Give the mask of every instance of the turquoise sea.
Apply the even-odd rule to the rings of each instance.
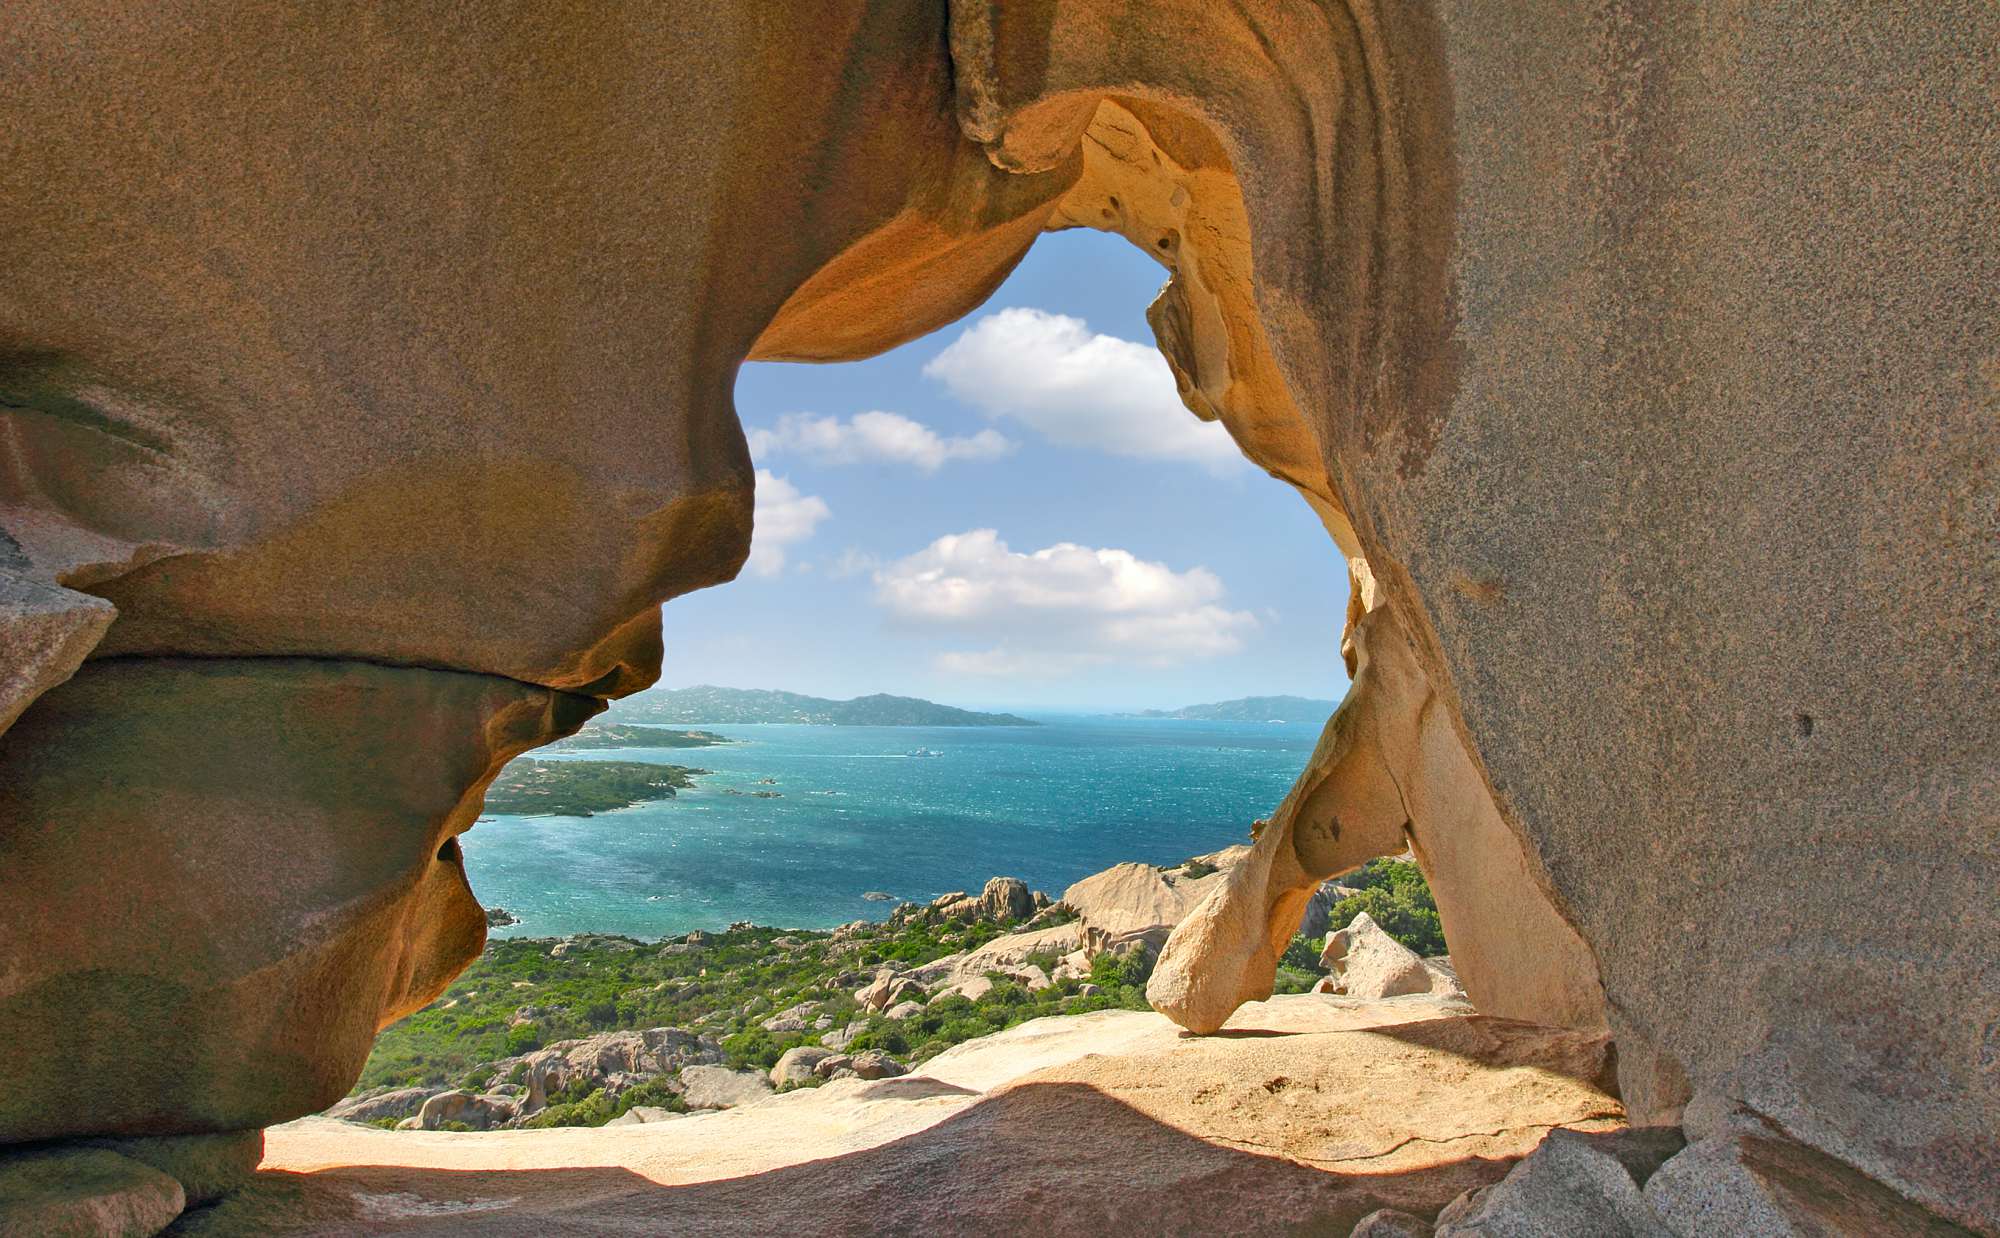
[[[990,875],[1013,875],[1055,896],[1074,880],[1124,860],[1167,864],[1248,839],[1250,823],[1273,809],[1312,751],[1319,724],[1206,722],[1036,715],[1042,726],[1030,728],[945,728],[711,724],[705,728],[741,742],[704,749],[541,753],[548,758],[640,760],[697,766],[716,771],[676,797],[586,818],[486,816],[460,839],[472,888],[485,906],[503,906],[523,920],[495,935],[553,936],[592,931],[654,937],[742,922],[821,929],[859,918],[881,919],[894,904],[863,899],[870,890],[922,902],[953,889],[976,891]]]

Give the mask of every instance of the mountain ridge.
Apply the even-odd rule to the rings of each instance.
[[[1246,697],[1225,701],[1185,706],[1175,710],[1147,710],[1126,716],[1182,720],[1221,721],[1281,721],[1292,722],[1319,721],[1331,715],[1339,704],[1336,700],[1283,695]]]
[[[933,726],[1039,726],[1034,721],[1011,714],[968,711],[922,699],[878,693],[841,700],[768,689],[739,689],[703,684],[681,689],[653,689],[618,702],[613,708],[620,721],[725,724],[789,723],[815,725]]]

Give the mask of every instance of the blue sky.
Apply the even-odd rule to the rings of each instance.
[[[870,361],[839,365],[753,364],[742,367],[735,398],[759,472],[757,530],[750,565],[736,582],[674,600],[665,609],[667,652],[663,684],[777,688],[837,698],[886,691],[964,705],[1079,710],[1148,708],[1279,692],[1336,698],[1345,687],[1337,646],[1347,589],[1338,553],[1301,499],[1239,457],[1218,426],[1205,426],[1180,407],[1143,315],[1166,273],[1122,238],[1082,230],[1045,235],[991,300],[957,324]]]

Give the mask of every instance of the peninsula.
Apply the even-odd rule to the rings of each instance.
[[[710,771],[685,766],[623,761],[549,761],[530,757],[514,760],[502,770],[486,793],[484,811],[493,814],[587,816],[641,802],[674,797],[677,791],[692,786],[693,777]]]

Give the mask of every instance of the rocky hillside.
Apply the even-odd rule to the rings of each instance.
[[[1125,863],[1075,883],[1055,902],[1014,878],[994,878],[980,892],[900,905],[883,924],[860,920],[827,933],[741,925],[655,943],[614,936],[495,940],[438,1002],[382,1032],[355,1092],[328,1115],[382,1126],[450,1130],[595,1125],[740,1104],[775,1091],[818,1086],[834,1078],[890,1078],[957,1046],[1034,1019],[1109,1010],[1145,1010],[1145,983],[1164,938],[1244,853],[1235,847],[1168,868]],[[1280,975],[1280,992],[1301,992],[1323,981],[1320,935],[1371,911],[1399,927],[1381,893],[1391,888],[1386,865],[1356,875],[1316,899]],[[1396,993],[1421,992],[1404,978]],[[1428,942],[1420,921],[1412,944]]]

